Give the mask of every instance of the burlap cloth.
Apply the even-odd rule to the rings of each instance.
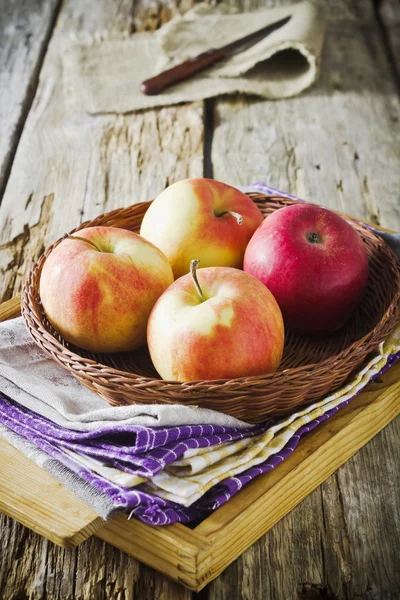
[[[241,93],[253,94],[270,99],[290,97],[299,93],[311,85],[317,78],[325,29],[325,17],[323,7],[312,2],[301,2],[250,13],[233,14],[230,6],[199,4],[182,16],[177,16],[155,33],[140,33],[124,38],[115,35],[98,34],[84,41],[76,41],[63,55],[64,90],[67,100],[74,108],[91,114],[112,112],[123,113],[141,109],[204,99],[222,94]],[[139,92],[140,83],[165,69],[213,47],[220,47],[289,15],[291,19],[288,23],[248,49],[196,76],[172,87],[158,96],[146,96]]]

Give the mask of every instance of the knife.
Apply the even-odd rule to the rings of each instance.
[[[213,48],[200,54],[177,65],[141,83],[140,90],[143,94],[150,95],[156,95],[168,87],[179,82],[189,78],[193,75],[208,68],[215,63],[228,58],[250,47],[260,41],[274,31],[282,27],[291,19],[290,15],[267,26],[240,39],[230,43],[220,48]]]

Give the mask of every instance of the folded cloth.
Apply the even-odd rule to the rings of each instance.
[[[178,473],[185,459],[179,460],[175,474],[157,470],[158,475],[146,478],[147,484],[137,480],[128,484],[109,477],[107,462],[96,469],[96,464],[81,461],[78,454],[69,448],[67,452],[59,442],[64,438],[58,433],[58,437],[45,434],[53,428],[45,428],[41,434],[44,419],[19,406],[1,393],[0,414],[0,432],[13,444],[46,468],[50,460],[51,472],[95,508],[102,516],[107,517],[115,511],[132,509],[132,513],[147,523],[161,525],[178,521],[186,522],[200,518],[225,502],[246,483],[255,477],[274,468],[294,451],[300,438],[342,408],[364,388],[367,383],[382,373],[400,358],[400,325],[379,349],[379,353],[343,388],[320,401],[272,425],[271,421],[249,429],[247,435],[254,437],[242,447],[238,446],[232,454],[229,449],[230,444],[222,443],[220,448],[213,447],[208,458],[206,452],[198,454],[197,459],[203,459],[203,468],[198,468],[197,474]],[[125,452],[124,460],[117,465],[123,477],[124,471],[129,472],[129,460]],[[174,459],[180,453],[163,447]],[[77,481],[73,473],[82,479],[82,488],[78,490]],[[42,453],[34,455],[29,443],[39,449]],[[194,448],[186,459],[190,462],[193,458]],[[67,437],[73,436],[73,432],[67,430]],[[246,435],[245,430],[239,430],[240,435]],[[129,448],[119,443],[118,448]],[[55,468],[56,460],[60,465],[59,469]],[[99,494],[104,496],[103,506]],[[137,454],[132,459],[137,461]]]
[[[274,422],[270,420],[263,424],[242,429],[226,428],[221,426],[207,425],[182,426],[170,428],[150,428],[131,426],[99,428],[96,432],[81,432],[63,428],[23,407],[0,391],[0,421],[8,427],[26,438],[35,441],[41,438],[62,450],[76,452],[82,455],[106,461],[108,465],[141,477],[151,477],[158,474],[169,464],[182,457],[187,450],[207,448],[241,439],[245,437],[250,438],[263,432]]]
[[[114,426],[121,428],[133,425],[153,427],[159,426],[202,425],[208,424],[216,426],[240,428],[249,427],[247,423],[226,415],[210,410],[179,405],[135,405],[120,407],[112,407],[105,401],[80,384],[78,380],[40,350],[30,337],[22,318],[18,318],[0,324],[0,390],[23,406],[45,417],[56,424],[79,431],[91,431]]]
[[[178,15],[156,32],[135,34],[129,38],[119,39],[98,33],[83,43],[75,43],[62,55],[65,97],[74,109],[92,114],[114,112],[122,113],[140,109],[204,99],[218,95],[239,92],[275,99],[296,95],[311,85],[317,77],[325,28],[324,8],[312,2],[301,2],[250,13],[232,14],[232,8],[226,5],[199,4],[182,16]],[[140,83],[164,70],[213,47],[227,44],[290,15],[290,21],[253,46],[182,83],[172,86],[157,96],[146,96],[140,93]]]

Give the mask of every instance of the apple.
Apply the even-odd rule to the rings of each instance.
[[[285,326],[306,334],[323,334],[333,332],[346,323],[357,306],[361,301],[366,289],[368,277],[368,259],[365,247],[357,231],[343,218],[331,211],[314,205],[300,204],[282,208],[269,215],[253,236],[246,250],[244,261],[244,270],[258,279],[272,292],[282,310]]]
[[[175,278],[188,274],[191,259],[199,258],[203,267],[214,266],[225,266],[242,268],[245,249],[251,237],[263,219],[262,213],[250,198],[235,188],[214,180],[203,178],[197,178],[180,181],[168,187],[152,202],[144,217],[141,227],[140,234],[162,250],[171,263]]]
[[[176,280],[157,301],[150,315],[147,330],[147,341],[153,364],[163,379],[183,382],[198,380],[228,379],[274,372],[280,363],[284,342],[284,327],[281,312],[275,299],[268,289],[252,276],[237,269],[226,267],[209,267],[196,270],[199,260],[193,260],[190,265],[191,273]]]
[[[84,349],[96,352],[110,352],[131,351],[145,344],[148,317],[157,299],[173,281],[172,269],[167,259],[159,249],[133,232],[113,227],[93,227],[80,230],[64,239],[52,251],[45,261],[40,280],[40,296],[47,318],[64,339]]]

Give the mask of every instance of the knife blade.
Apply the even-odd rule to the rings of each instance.
[[[150,95],[156,95],[168,87],[189,78],[193,75],[206,69],[217,62],[229,58],[235,54],[239,53],[257,43],[276,30],[282,27],[291,20],[291,14],[256,31],[230,43],[220,48],[213,48],[200,54],[177,65],[141,83],[140,90],[143,94]]]

